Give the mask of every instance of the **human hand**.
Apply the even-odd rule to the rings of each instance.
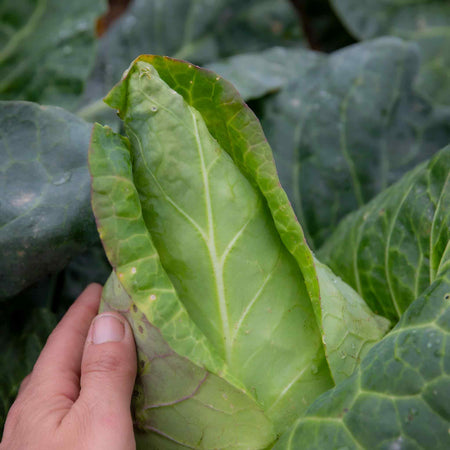
[[[96,317],[100,301],[101,285],[89,285],[68,311],[48,339],[32,371],[22,383],[18,395],[7,416],[0,450],[51,450],[55,449],[74,450],[78,449],[89,450],[129,450],[135,448],[135,443],[130,408],[131,399],[136,372],[136,352],[132,332],[126,320],[117,313],[104,313]]]

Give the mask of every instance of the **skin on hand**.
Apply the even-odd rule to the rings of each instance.
[[[31,373],[23,381],[16,399],[7,416],[0,450],[51,450],[55,449],[74,450],[127,450],[136,449],[130,409],[131,398],[136,374],[136,350],[132,332],[126,320],[119,313],[109,312],[97,315],[102,289],[100,285],[89,285],[68,311],[49,337]]]

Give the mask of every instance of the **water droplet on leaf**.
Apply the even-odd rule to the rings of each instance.
[[[54,185],[58,186],[66,183],[70,180],[72,173],[69,171],[68,171],[64,173],[60,177],[53,181],[53,185]]]

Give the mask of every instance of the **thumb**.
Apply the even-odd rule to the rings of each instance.
[[[80,384],[80,395],[76,403],[82,403],[83,411],[87,409],[94,426],[100,423],[109,423],[115,428],[132,427],[131,420],[130,406],[137,367],[135,344],[131,328],[125,318],[114,312],[106,312],[95,317],[91,324],[82,358]]]

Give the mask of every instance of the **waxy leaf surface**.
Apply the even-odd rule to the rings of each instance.
[[[0,246],[0,298],[11,296],[48,274],[61,270],[71,258],[96,240],[96,235],[93,216],[89,206],[90,184],[87,162],[87,154],[91,125],[62,109],[55,107],[46,107],[26,102],[0,102],[0,152],[2,156],[0,163]]]
[[[262,125],[273,150],[282,183],[290,198],[310,244],[319,247],[332,232],[344,215],[360,207],[419,163],[427,159],[450,141],[450,109],[442,107],[436,107],[426,101],[414,91],[413,82],[417,72],[418,58],[414,45],[396,38],[382,38],[374,41],[352,46],[327,56],[298,57],[298,78],[275,95],[261,102]]]
[[[321,260],[325,262],[348,283],[358,291],[374,311],[395,321],[401,316],[411,303],[447,269],[450,262],[450,147],[446,146],[428,163],[424,163],[406,175],[397,183],[379,195],[364,207],[345,218],[319,253]]]
[[[372,301],[372,307],[395,311],[390,293],[383,292],[380,288],[383,284],[390,287],[410,287],[399,306],[403,313],[397,326],[384,338],[373,346],[353,375],[317,399],[302,418],[275,444],[274,449],[326,449],[330,448],[365,449],[405,448],[418,449],[447,449],[450,445],[450,412],[448,400],[450,389],[450,269],[449,241],[450,233],[449,200],[450,147],[445,147],[430,161],[404,176],[398,183],[379,195],[365,207],[346,218],[330,241],[330,250],[338,243],[336,237],[340,234],[340,261],[334,260],[335,266],[349,267],[344,255],[355,247],[368,264],[366,268],[371,274],[372,284],[368,278],[361,280],[362,286],[366,282],[377,288],[378,303]],[[354,237],[361,232],[359,240],[350,242],[344,228]],[[388,262],[393,258],[400,258],[382,269],[382,257]],[[407,297],[411,298],[419,292],[418,298],[407,308]],[[412,265],[418,271],[413,274]],[[365,245],[367,252],[361,251]],[[417,258],[418,251],[423,253]]]
[[[309,450],[336,449],[360,450],[391,449],[431,449],[444,450],[450,448],[450,410],[448,401],[450,390],[450,271],[446,270],[436,278],[434,282],[407,310],[396,327],[382,340],[371,348],[354,375],[320,397],[312,404],[303,418],[281,437],[274,450],[302,449]]]

